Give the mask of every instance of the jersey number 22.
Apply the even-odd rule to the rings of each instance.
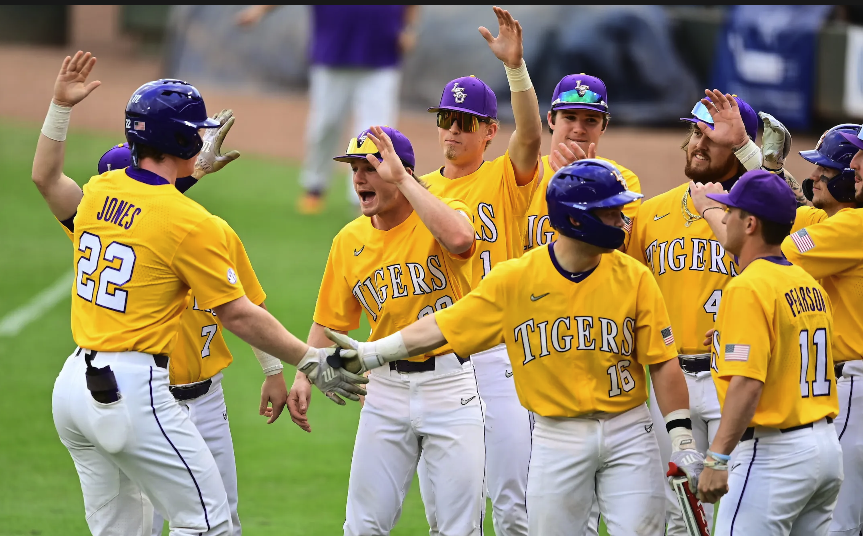
[[[104,256],[102,252],[102,245],[100,237],[84,231],[79,240],[78,251],[85,253],[79,259],[77,264],[76,287],[77,295],[90,302],[94,302],[95,293],[95,304],[101,307],[122,313],[126,312],[128,292],[120,288],[131,280],[136,258],[133,248],[127,245],[117,242],[110,243],[104,250]],[[110,264],[119,259],[119,266],[106,265],[94,276],[99,264],[100,257]],[[113,289],[109,289],[109,285],[113,285]]]

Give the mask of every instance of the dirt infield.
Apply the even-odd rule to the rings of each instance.
[[[298,161],[302,160],[307,104],[305,95],[277,95],[224,92],[217,87],[201,86],[211,111],[231,107],[238,119],[229,138],[229,146],[251,154],[258,154]],[[612,125],[602,139],[600,154],[632,169],[640,178],[644,194],[650,197],[683,182],[683,155],[679,147],[686,130],[684,126],[674,129],[653,129],[616,126]],[[51,96],[54,79],[64,56],[75,51],[62,49],[3,46],[0,50],[0,61],[6,74],[0,77],[0,117],[39,122],[43,120]],[[91,78],[102,80],[102,86],[74,110],[72,128],[83,128],[116,134],[118,142],[123,140],[122,111],[129,96],[142,83],[160,77],[159,61],[121,57],[116,55],[101,55]],[[413,142],[420,172],[427,172],[441,161],[432,115],[411,110],[402,112],[399,127]],[[788,167],[799,180],[808,176],[812,166],[800,158],[795,151],[814,147],[817,138],[810,135],[794,135],[794,154],[789,159]],[[488,151],[489,158],[503,154],[513,125],[504,125]],[[542,151],[547,152],[550,145],[550,135],[546,134]],[[544,99],[540,96],[542,111]]]

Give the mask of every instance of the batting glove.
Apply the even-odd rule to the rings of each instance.
[[[222,155],[221,150],[225,138],[235,122],[232,110],[226,108],[212,117],[220,122],[220,128],[206,129],[202,135],[203,147],[196,160],[194,176],[199,179],[207,174],[219,171],[226,165],[240,157],[240,152],[235,150]]]
[[[349,350],[355,350],[356,358],[349,357],[344,360],[346,370],[360,375],[365,372],[384,365],[389,362],[408,358],[409,356],[400,331],[376,341],[366,342],[359,342],[346,335],[325,328],[325,335],[340,347]]]
[[[671,453],[670,464],[675,464],[686,476],[692,493],[697,493],[697,489],[698,479],[704,467],[704,455],[693,449],[684,449]]]
[[[765,169],[772,171],[777,171],[783,168],[785,160],[791,150],[792,140],[791,136],[787,128],[778,120],[771,115],[763,112],[757,113],[764,123],[764,127],[762,145],[762,164]]]
[[[368,379],[360,375],[354,374],[342,368],[342,358],[356,358],[356,352],[335,347],[322,349],[311,347],[296,367],[307,376],[310,382],[334,402],[340,405],[345,405],[345,401],[340,396],[355,401],[359,401],[359,397],[367,394],[365,390],[361,385],[368,383]]]

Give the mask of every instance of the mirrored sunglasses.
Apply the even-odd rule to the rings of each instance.
[[[558,105],[565,104],[572,104],[576,103],[585,104],[592,104],[607,108],[607,104],[603,100],[602,96],[597,93],[590,90],[584,90],[583,93],[576,89],[561,93],[556,100],[552,102],[552,108]]]
[[[377,148],[372,141],[372,140],[365,136],[363,136],[361,142],[359,138],[352,138],[349,143],[346,154],[351,155],[360,155],[375,154],[379,152]]]
[[[459,127],[462,131],[467,133],[474,132],[479,128],[479,123],[489,123],[489,119],[479,117],[475,115],[463,112],[448,110],[439,110],[437,114],[437,127],[445,129],[450,129],[454,123],[458,123]]]
[[[714,124],[714,121],[708,109],[703,103],[699,101],[693,108],[691,112],[691,115],[700,120],[706,123],[710,124]]]

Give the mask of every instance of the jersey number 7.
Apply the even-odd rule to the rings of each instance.
[[[131,280],[136,258],[134,248],[118,242],[112,242],[105,248],[103,257],[101,240],[98,236],[84,231],[79,240],[78,251],[85,253],[79,259],[77,264],[76,285],[77,296],[93,303],[95,293],[95,304],[101,307],[122,313],[126,312],[128,292],[119,288]],[[115,267],[110,264],[104,266],[98,275],[93,276],[98,267],[100,258],[104,259],[108,263],[113,263],[119,259],[119,266]]]

